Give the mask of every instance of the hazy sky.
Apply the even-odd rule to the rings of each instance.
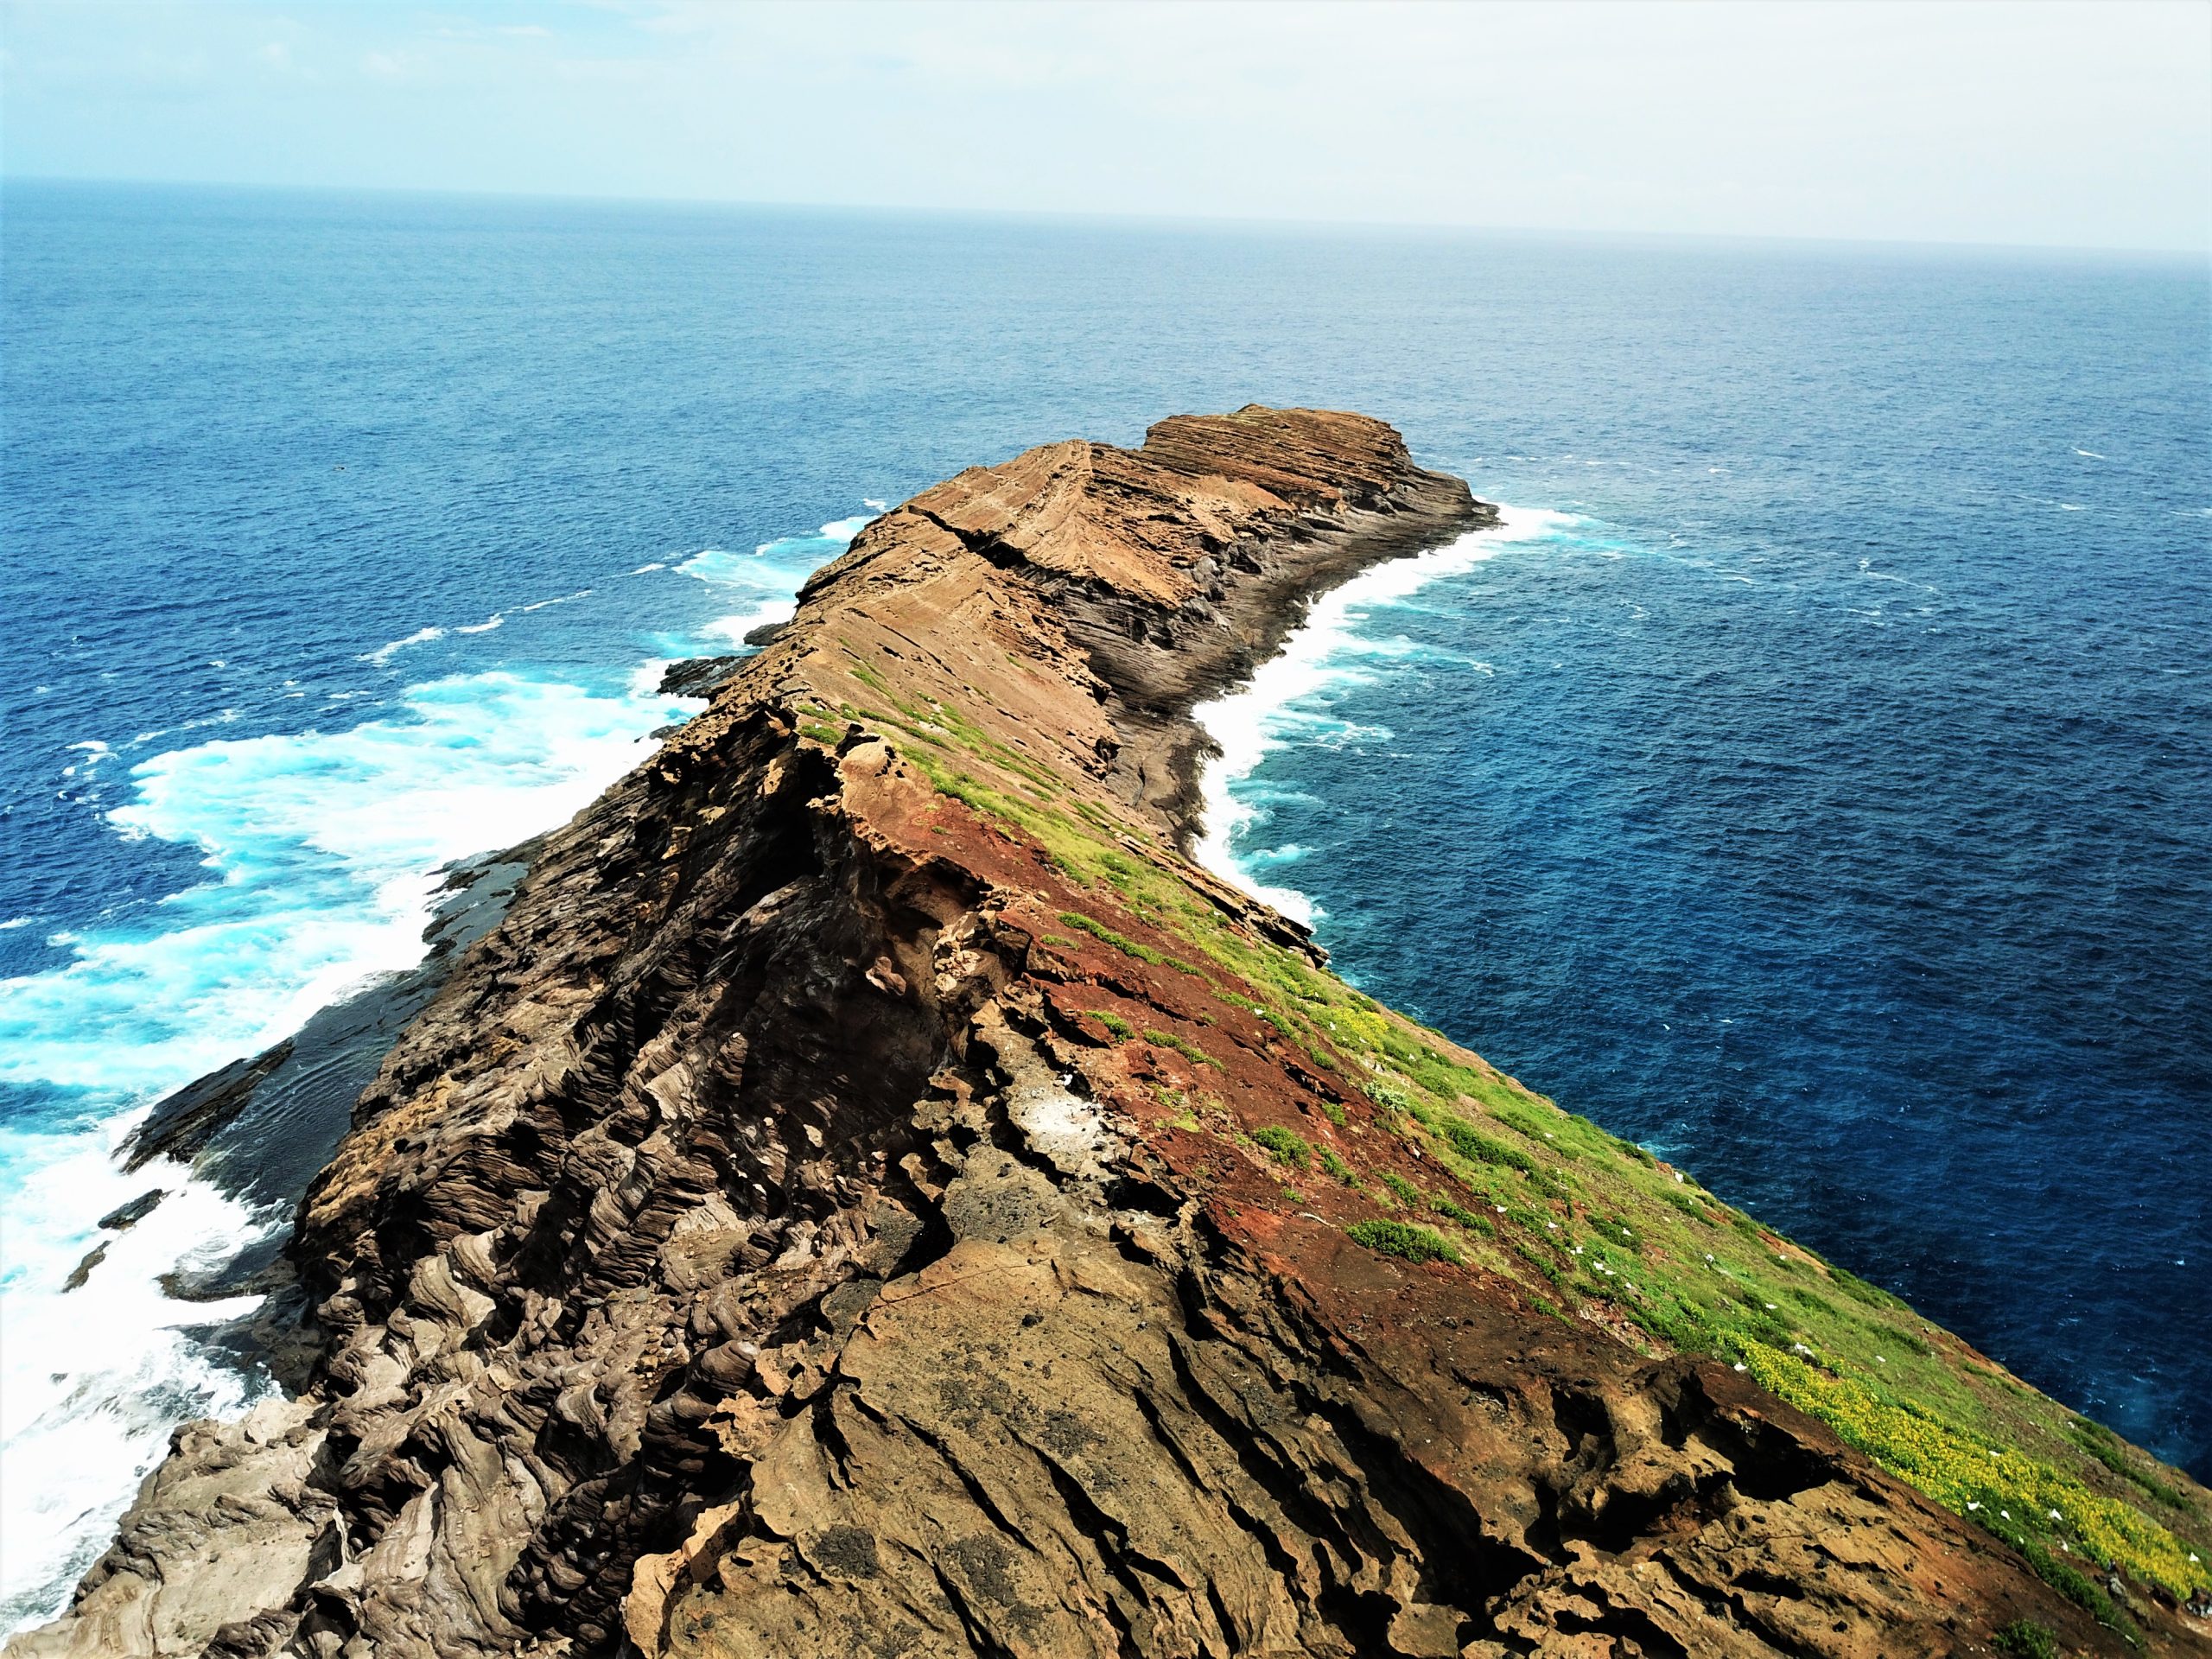
[[[4,3],[4,168],[8,174],[946,207],[2199,249],[2212,247],[2212,5],[2200,0],[2126,3],[1284,5],[575,3]]]

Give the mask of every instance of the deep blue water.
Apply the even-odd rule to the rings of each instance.
[[[1347,974],[1918,1304],[2041,1386],[2212,1476],[2212,1219],[2206,1211],[2212,1084],[2212,290],[2202,265],[2015,253],[1252,230],[10,184],[0,207],[4,410],[0,682],[0,1295],[8,1298],[7,1521],[60,1541],[5,1563],[10,1613],[50,1603],[179,1414],[238,1406],[250,1385],[196,1363],[189,1334],[155,1336],[154,1271],[266,1221],[188,1191],[124,1238],[74,1303],[56,1293],[126,1182],[104,1150],[130,1108],[279,1032],[340,984],[408,958],[430,868],[556,820],[624,766],[670,712],[642,665],[719,645],[772,609],[865,513],[969,464],[1071,434],[1133,443],[1160,415],[1265,400],[1369,410],[1489,498],[1566,515],[1351,629],[1238,796],[1261,810],[1238,845],[1257,877],[1307,894]]]

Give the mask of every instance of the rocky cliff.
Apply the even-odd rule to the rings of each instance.
[[[1883,1655],[2190,1649],[2208,1630],[2184,1606],[2206,1528],[2203,1491],[2062,1411],[1906,1308],[1334,979],[1300,930],[1190,863],[1196,702],[1271,652],[1310,594],[1356,569],[1492,523],[1460,482],[1416,468],[1389,428],[1351,415],[1257,410],[1160,423],[1138,451],[1063,442],[956,477],[870,524],[760,653],[729,665],[708,710],[543,848],[512,906],[397,1044],[301,1209],[293,1249],[321,1357],[298,1398],[182,1431],[66,1618],[10,1645],[16,1655]]]

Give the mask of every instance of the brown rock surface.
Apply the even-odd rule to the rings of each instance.
[[[1397,1261],[1346,1239],[1355,1195],[1294,1198],[1243,1130],[1345,1120],[1379,1170],[1408,1156],[1344,1080],[1255,1012],[1260,999],[1218,958],[1197,967],[1142,882],[1171,884],[1237,950],[1304,955],[1301,931],[1189,864],[1195,701],[1271,652],[1309,594],[1359,566],[1493,521],[1458,481],[1416,470],[1390,429],[1351,415],[1251,410],[1161,423],[1139,451],[1065,442],[961,474],[874,522],[806,590],[796,620],[721,685],[709,710],[548,843],[502,925],[470,952],[391,1053],[301,1211],[294,1258],[320,1305],[323,1363],[296,1403],[183,1431],[65,1619],[11,1643],[10,1655],[1932,1655],[1986,1652],[1995,1628],[2029,1616],[2079,1651],[2126,1651],[1988,1535],[1936,1508],[1725,1365],[1640,1352],[1604,1328],[1541,1313],[1520,1287],[1475,1267]],[[2147,1627],[2155,1649],[2193,1639],[2163,1613]]]

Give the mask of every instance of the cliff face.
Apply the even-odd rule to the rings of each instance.
[[[318,1306],[323,1360],[299,1399],[183,1432],[67,1618],[9,1649],[38,1655],[885,1654],[1904,1655],[1974,1652],[2023,1618],[2085,1650],[2126,1649],[1997,1539],[1906,1485],[1766,1388],[1837,1378],[1770,1342],[1727,1364],[1725,1322],[1647,1308],[1697,1255],[1674,1235],[1781,1262],[1827,1306],[1856,1283],[1330,977],[1300,931],[1188,862],[1194,701],[1271,652],[1306,595],[1357,568],[1493,522],[1459,481],[1417,470],[1391,429],[1352,415],[1255,410],[1161,423],[1138,451],[1065,442],[964,474],[874,522],[806,590],[797,618],[646,765],[548,842],[502,925],[468,955],[390,1056],[302,1210],[293,1255]],[[2145,1575],[2113,1580],[2153,1648],[2187,1646],[2199,1628]],[[1955,1370],[1964,1348],[1859,1286],[1863,1319]],[[2124,1456],[2066,1467],[2108,1500]]]

